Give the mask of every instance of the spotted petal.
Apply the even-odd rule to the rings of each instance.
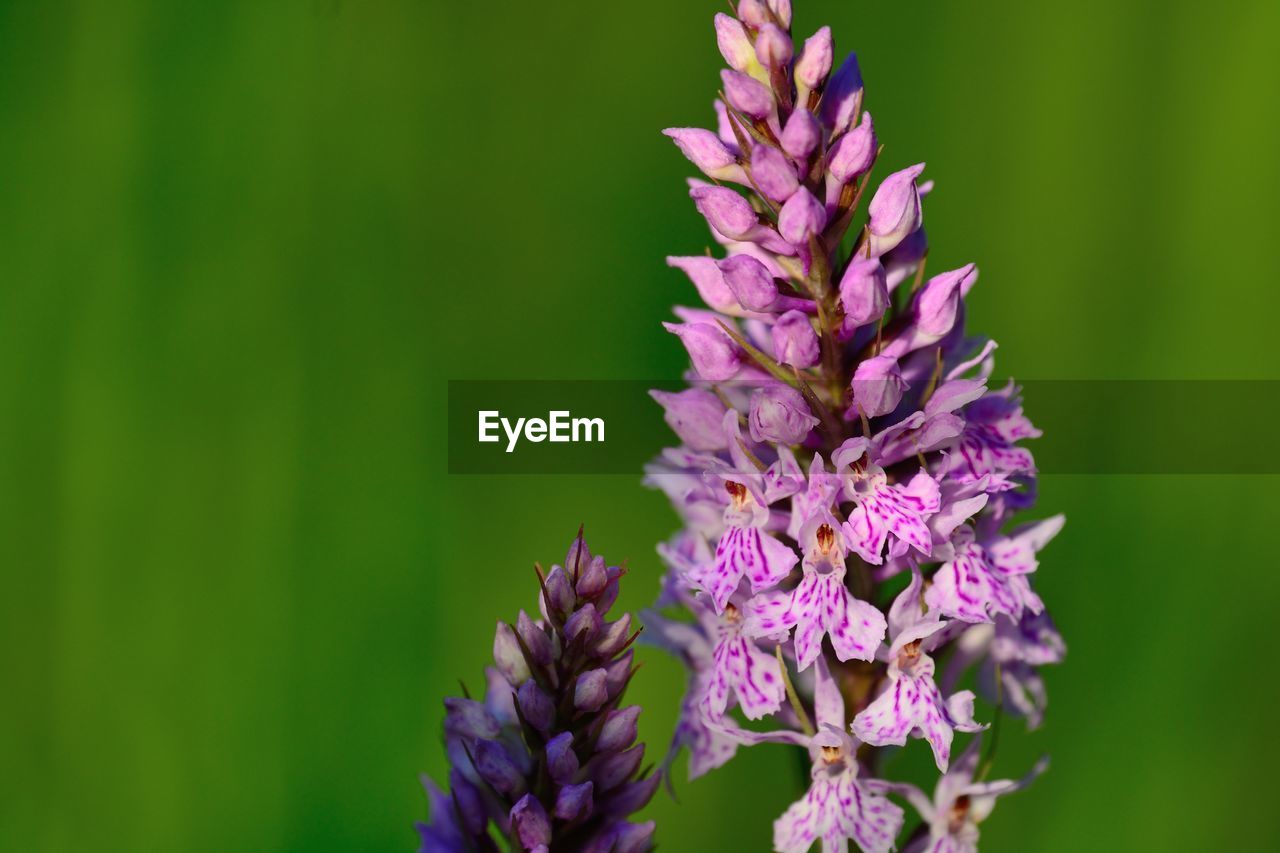
[[[731,526],[725,530],[717,546],[713,563],[699,578],[700,585],[713,599],[718,613],[722,611],[744,575],[749,581],[754,591],[759,591],[774,586],[788,574],[800,558],[792,549],[755,527]]]
[[[810,788],[803,798],[792,805],[774,824],[774,848],[785,853],[805,853],[815,841],[821,839],[823,851],[847,850],[847,840],[853,840],[864,853],[886,853],[892,849],[903,820],[903,810],[885,798],[874,793],[858,781],[853,772],[846,771],[833,777],[816,772]]]

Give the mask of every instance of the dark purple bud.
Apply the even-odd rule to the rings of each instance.
[[[623,815],[634,813],[644,807],[652,798],[661,780],[660,774],[654,773],[644,778],[627,783],[617,790],[609,797],[608,810],[613,813]]]
[[[558,791],[554,812],[555,818],[566,821],[571,821],[585,816],[591,812],[593,807],[593,792],[594,784],[590,781],[575,785],[565,785]]]
[[[753,393],[750,403],[749,424],[750,435],[754,441],[791,445],[802,443],[819,421],[814,417],[800,392],[788,385],[776,383],[759,389]]]
[[[597,599],[595,603],[596,609],[602,616],[606,614],[616,601],[619,593],[619,584],[618,580],[622,573],[620,568],[616,567],[610,567],[609,572],[610,580],[604,591]]]
[[[563,567],[554,565],[546,577],[545,584],[548,601],[542,601],[544,615],[550,617],[548,610],[548,605],[552,606],[562,617],[572,610],[576,601],[572,586]]]
[[[833,60],[833,43],[831,30],[828,26],[824,26],[806,40],[795,66],[795,81],[799,91],[798,103],[804,104],[810,91],[820,88],[830,72]]]
[[[791,38],[783,29],[772,23],[766,23],[758,31],[755,46],[756,55],[761,65],[770,69],[782,69],[791,61],[793,54],[793,46]]]
[[[727,448],[727,438],[722,427],[726,407],[714,393],[701,389],[691,388],[678,392],[650,391],[650,395],[663,407],[665,421],[682,441],[692,449],[698,451],[715,451]]]
[[[719,187],[698,186],[691,189],[690,196],[694,199],[696,207],[714,230],[729,240],[740,241],[750,240],[760,224],[758,215],[743,196],[729,188]]]
[[[783,150],[794,159],[801,162],[807,161],[809,157],[821,142],[821,128],[816,118],[807,109],[797,108],[792,113],[783,129],[780,140]]]
[[[643,853],[651,848],[656,825],[654,821],[650,820],[640,824],[623,823],[617,826],[611,831],[610,848],[610,853]]]
[[[488,814],[481,794],[472,782],[459,770],[455,768],[449,774],[451,795],[463,822],[470,834],[477,835],[483,831],[488,821]]]
[[[446,709],[445,724],[446,732],[471,739],[488,739],[497,737],[500,732],[500,726],[492,714],[482,703],[469,699],[457,697],[445,697],[444,704]]]
[[[844,314],[841,331],[842,335],[847,337],[858,327],[879,319],[888,306],[888,294],[884,270],[878,259],[858,258],[850,262],[841,279],[839,290],[840,301]]]
[[[924,169],[924,164],[919,164],[889,175],[879,186],[868,208],[869,217],[870,253],[878,257],[896,246],[921,225],[921,205],[916,180]]]
[[[725,97],[729,105],[742,114],[757,119],[765,119],[774,112],[773,94],[769,88],[754,78],[737,71],[723,70],[721,74]]]
[[[794,167],[779,150],[768,145],[757,143],[752,150],[751,159],[751,176],[755,184],[766,197],[772,201],[780,203],[791,197],[799,185]]]
[[[609,791],[629,779],[638,769],[643,760],[645,749],[644,744],[639,744],[629,749],[599,759],[591,772],[598,791]]]
[[[554,781],[561,784],[570,783],[579,770],[579,760],[571,745],[574,738],[572,732],[564,732],[547,741],[545,748],[548,772]]]
[[[863,86],[856,55],[851,53],[827,83],[823,96],[820,111],[820,119],[829,128],[832,138],[846,131],[852,122]]]
[[[515,633],[511,626],[499,620],[496,627],[493,649],[494,660],[497,668],[509,684],[515,686],[530,678],[531,674]]]
[[[740,21],[724,13],[716,13],[714,20],[718,47],[727,64],[736,71],[744,71],[750,68],[755,59],[755,52],[749,37]]]
[[[579,598],[586,599],[593,599],[603,591],[608,582],[608,575],[603,557],[595,556],[581,574],[575,586]]]
[[[551,823],[541,802],[531,794],[525,794],[510,811],[509,818],[512,831],[525,851],[532,851],[538,849],[546,850],[551,840]]]
[[[634,654],[632,649],[628,649],[624,654],[607,664],[606,669],[607,676],[606,685],[609,698],[620,694],[630,678],[631,670]]]
[[[825,206],[806,188],[802,186],[786,202],[779,213],[778,226],[780,235],[789,243],[796,246],[805,246],[810,237],[820,232],[825,225],[827,219]]]
[[[545,692],[540,689],[534,680],[530,679],[524,682],[518,689],[516,693],[516,701],[525,720],[538,731],[545,732],[550,728],[555,718],[555,709],[553,701]]]
[[[869,113],[864,112],[861,120],[857,127],[840,138],[830,153],[828,159],[828,172],[838,186],[843,186],[869,169],[874,162],[877,143],[872,119]]]
[[[719,265],[722,274],[727,285],[741,306],[750,311],[763,312],[769,310],[778,299],[778,288],[768,269],[758,259],[746,254],[737,254],[722,260]]]
[[[820,359],[820,346],[818,337],[808,316],[801,311],[791,310],[780,316],[771,331],[775,359],[783,364],[788,364],[799,369],[810,367],[818,363]]]
[[[710,381],[723,381],[736,377],[741,365],[741,357],[737,346],[722,329],[707,323],[663,323],[666,329],[679,337],[687,350],[696,371],[701,378]]]
[[[499,742],[491,740],[477,740],[474,745],[475,768],[481,777],[499,793],[513,797],[522,794],[525,789],[525,781],[515,764]]]
[[[669,266],[681,269],[691,280],[703,301],[713,310],[727,314],[737,308],[736,300],[724,281],[716,260],[707,256],[671,256],[666,259]]]
[[[734,155],[716,133],[700,128],[668,128],[662,132],[672,139],[688,159],[707,176],[719,180],[742,180],[743,174]]]
[[[611,711],[607,714],[596,743],[597,752],[616,752],[629,747],[637,737],[638,718],[641,711],[640,706],[633,705]]]
[[[538,666],[549,666],[553,659],[553,644],[548,634],[531,619],[523,609],[518,616],[516,627],[517,634],[524,643],[529,652],[534,664]]]
[[[626,643],[629,637],[631,628],[631,615],[627,613],[617,620],[607,625],[602,635],[595,645],[593,651],[594,656],[601,659],[607,659],[618,653]]]
[[[563,632],[567,642],[580,641],[588,644],[598,636],[602,628],[602,621],[593,604],[587,603],[571,615],[566,622]]]
[[[567,574],[576,577],[592,558],[590,550],[580,535],[572,540],[566,554],[563,565]]]
[[[574,700],[574,706],[581,711],[591,712],[600,708],[609,698],[606,669],[599,668],[587,671],[579,675],[575,685]]]
[[[908,384],[903,380],[896,357],[881,355],[863,360],[856,368],[851,385],[854,412],[871,417],[887,414],[896,409]]]

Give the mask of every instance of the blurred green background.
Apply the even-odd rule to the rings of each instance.
[[[4,2],[0,19],[0,848],[25,851],[406,850],[426,809],[416,775],[442,772],[441,697],[479,678],[496,620],[533,601],[531,561],[557,561],[582,521],[593,548],[633,567],[623,604],[641,608],[657,592],[655,546],[676,524],[663,499],[628,477],[450,477],[445,474],[445,379],[674,376],[685,357],[658,323],[692,291],[662,256],[701,251],[707,238],[682,188],[689,169],[659,129],[708,121],[719,61],[711,31],[712,0],[582,3],[309,0]],[[1271,1],[902,4],[797,0],[798,33],[832,23],[840,49],[858,48],[888,168],[925,159],[938,186],[925,209],[937,270],[976,259],[985,273],[972,298],[971,325],[1000,340],[1000,370],[1031,378],[1277,378],[1274,234],[1280,220],[1279,7]],[[1020,774],[1041,750],[1053,753],[1053,770],[983,825],[984,850],[1275,849],[1280,833],[1271,812],[1276,746],[1274,477],[1058,477],[1043,481],[1041,507],[1071,520],[1045,557],[1039,586],[1071,644],[1067,665],[1049,672],[1049,721],[1030,737],[1008,726],[996,773]],[[770,823],[796,795],[788,750],[762,746],[651,807],[664,850],[766,849]],[[676,664],[649,650],[634,689],[654,756],[665,750],[684,678]],[[1230,412],[1194,412],[1204,436],[1187,454],[1266,454],[1272,448],[1232,446]]]

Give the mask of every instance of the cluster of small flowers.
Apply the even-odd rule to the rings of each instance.
[[[1064,647],[1031,583],[1039,551],[1063,526],[1061,516],[1009,529],[1010,517],[1034,503],[1036,471],[1031,453],[1017,443],[1040,434],[1022,412],[1018,387],[989,388],[995,342],[965,336],[963,299],[978,278],[973,264],[927,278],[919,164],[887,176],[871,196],[864,225],[853,228],[879,149],[854,55],[832,73],[833,41],[826,26],[794,49],[789,0],[739,0],[734,15],[716,14],[714,31],[729,69],[723,71],[718,131],[678,127],[665,132],[710,181],[692,180],[690,194],[725,254],[668,259],[691,279],[707,308],[676,308],[680,323],[666,324],[687,349],[693,368],[687,390],[653,393],[681,442],[648,466],[647,482],[667,492],[685,527],[659,551],[668,567],[660,607],[681,606],[697,617],[691,623],[651,613],[645,621],[660,643],[682,657],[692,673],[674,746],[689,749],[691,777],[724,764],[740,746],[770,741],[807,746],[813,765],[810,791],[774,823],[777,850],[842,849],[849,839],[868,852],[893,848],[905,814],[888,796],[901,795],[923,815],[910,849],[972,849],[994,797],[1026,783],[983,781],[990,762],[978,763],[979,739],[952,765],[954,732],[979,732],[972,691],[954,689],[973,669],[992,702],[1037,724],[1046,699],[1037,667],[1062,660]],[[933,802],[911,786],[873,779],[885,749],[917,737],[927,741],[942,777]],[[781,730],[754,731],[729,713],[734,705],[748,721],[772,716]],[[934,663],[946,646],[950,654],[940,674]]]
[[[521,611],[514,627],[499,621],[494,642],[494,666],[486,669],[487,693],[483,703],[467,697],[446,699],[445,740],[451,767],[448,795],[426,779],[432,822],[418,825],[424,853],[457,853],[499,850],[489,831],[491,824],[519,850],[603,853],[637,853],[651,849],[654,823],[631,823],[626,818],[650,801],[661,776],[641,768],[645,747],[636,743],[639,706],[620,707],[624,691],[635,670],[631,646],[636,638],[629,613],[612,622],[603,621],[617,597],[622,568],[606,566],[603,557],[591,555],[580,534],[561,565],[544,575],[539,568],[541,620]]]

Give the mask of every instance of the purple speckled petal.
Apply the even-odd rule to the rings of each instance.
[[[822,841],[824,851],[847,850],[847,841],[852,840],[866,853],[885,853],[893,849],[895,839],[902,826],[904,814],[901,808],[872,791],[857,779],[855,772],[848,770],[833,776],[815,770],[811,786],[803,798],[792,805],[774,824],[774,849],[786,853],[804,853],[817,841]]]

